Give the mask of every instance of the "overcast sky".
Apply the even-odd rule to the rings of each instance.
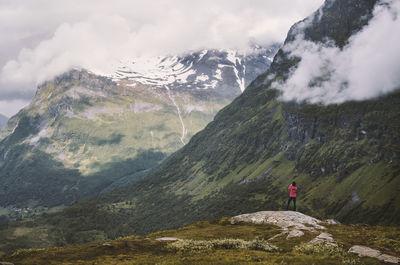
[[[144,54],[173,54],[203,48],[233,48],[245,51],[250,43],[266,44],[283,41],[290,26],[313,12],[322,4],[322,0],[152,0],[33,0],[0,0],[0,65],[0,112],[10,117],[31,100],[38,84],[73,67],[80,67],[104,73],[108,70],[110,60],[121,58],[125,59]]]

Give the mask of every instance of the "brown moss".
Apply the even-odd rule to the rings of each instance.
[[[399,244],[399,228],[391,227],[375,227],[360,225],[350,226],[342,225],[328,226],[327,232],[331,233],[339,245],[336,249],[314,246],[309,247],[305,244],[319,233],[305,232],[305,236],[287,239],[285,235],[268,242],[264,240],[281,232],[279,228],[271,225],[261,225],[247,224],[231,225],[226,217],[218,220],[199,222],[179,229],[157,232],[146,237],[132,236],[108,242],[75,245],[59,248],[20,250],[11,255],[3,256],[0,260],[20,264],[292,264],[349,264],[381,264],[378,260],[367,258],[358,258],[354,255],[347,253],[349,247],[356,244],[366,245],[380,250],[385,253],[399,256],[398,248]],[[188,242],[200,243],[211,247],[194,251],[179,251],[175,248],[171,248],[171,242],[161,242],[153,239],[166,236],[171,236],[184,239]],[[279,250],[274,249],[275,252],[267,252],[263,250],[253,250],[240,247],[230,247],[256,241],[260,241],[277,246]],[[216,248],[212,243],[216,241]],[[226,238],[230,238],[227,242]]]

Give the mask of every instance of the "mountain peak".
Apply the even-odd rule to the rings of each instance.
[[[31,198],[35,198],[36,205],[30,204],[29,214],[36,214],[36,207],[53,206],[58,203],[67,204],[81,197],[110,190],[136,180],[161,162],[167,155],[171,154],[187,143],[193,135],[211,121],[217,112],[233,100],[255,76],[267,70],[271,61],[266,56],[272,56],[276,50],[277,46],[265,48],[260,48],[246,56],[233,51],[211,50],[203,50],[178,56],[143,58],[121,64],[120,69],[112,75],[98,75],[91,71],[83,69],[73,69],[41,84],[31,104],[12,118],[0,136],[0,176],[3,180],[0,189],[9,185],[17,189],[13,192],[0,194],[0,205],[11,208],[15,206],[26,209],[27,203]],[[43,176],[63,175],[68,177],[54,179],[52,196],[53,200],[47,201],[48,195],[42,192],[37,192],[41,186],[48,185],[49,180]],[[17,185],[6,184],[15,180],[16,175],[30,184],[24,186],[31,191],[28,193]],[[35,173],[29,173],[19,164],[30,156]],[[119,171],[109,175],[108,170],[117,166]],[[8,213],[13,219],[19,214],[12,210]],[[34,167],[41,163],[46,163],[38,170]],[[77,181],[83,176],[86,181]],[[30,194],[24,197],[19,193]]]
[[[190,89],[204,90],[212,89],[227,97],[229,92],[234,97],[243,92],[245,88],[259,73],[268,68],[279,45],[275,44],[268,47],[256,47],[248,54],[242,54],[234,50],[224,50],[206,49],[179,55],[141,57],[130,60],[121,61],[116,67],[115,72],[109,75],[116,82],[124,81],[127,86],[136,86],[138,83],[155,87],[161,87],[168,86],[173,90]],[[226,91],[230,86],[230,92]]]

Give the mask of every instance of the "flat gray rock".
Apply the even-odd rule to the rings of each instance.
[[[400,258],[395,257],[390,255],[384,254],[383,254],[378,257],[378,259],[379,259],[385,262],[389,263],[398,264],[400,262]]]
[[[304,232],[300,230],[291,230],[288,234],[286,238],[287,239],[295,237],[299,237],[304,235]]]
[[[373,249],[368,247],[357,245],[354,246],[349,249],[350,254],[351,253],[358,254],[358,256],[363,257],[369,257],[376,258],[381,255],[381,252],[378,250]]]
[[[313,244],[320,243],[331,246],[337,246],[337,242],[335,242],[331,234],[327,233],[322,233],[312,240],[307,243],[309,244]]]
[[[365,246],[355,245],[349,249],[349,252],[352,253],[356,254],[361,257],[368,257],[375,258],[382,261],[389,263],[398,264],[400,261],[400,259],[396,257],[385,254],[383,254],[378,250],[370,248]]]
[[[158,238],[154,240],[161,241],[174,241],[183,240],[178,238],[172,237],[160,237],[162,238]]]
[[[275,225],[285,230],[294,230],[311,231],[316,232],[314,231],[324,229],[326,228],[318,224],[322,221],[301,213],[293,211],[261,211],[259,212],[239,215],[229,219],[232,224],[243,222],[258,224],[270,224]]]

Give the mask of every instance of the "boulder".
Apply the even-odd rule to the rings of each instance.
[[[365,246],[355,245],[349,249],[349,252],[352,253],[356,254],[361,257],[368,257],[375,258],[382,261],[389,263],[397,264],[400,262],[400,258],[399,258],[385,254],[383,254],[378,250],[370,248]]]
[[[301,230],[292,230],[287,234],[289,235],[285,238],[287,239],[295,237],[299,237],[304,235],[304,231],[303,233]]]
[[[231,224],[243,222],[258,224],[270,224],[275,225],[285,230],[295,230],[310,231],[314,232],[318,230],[325,229],[325,227],[318,224],[322,221],[301,213],[293,211],[261,211],[259,212],[239,215],[231,218],[230,219]]]
[[[183,240],[178,238],[172,237],[160,237],[162,238],[158,238],[154,240],[161,241],[174,241]]]
[[[317,237],[307,243],[310,244],[321,243],[327,245],[333,246],[337,246],[337,244],[334,240],[331,234],[327,233],[321,233],[321,234],[317,236]]]

